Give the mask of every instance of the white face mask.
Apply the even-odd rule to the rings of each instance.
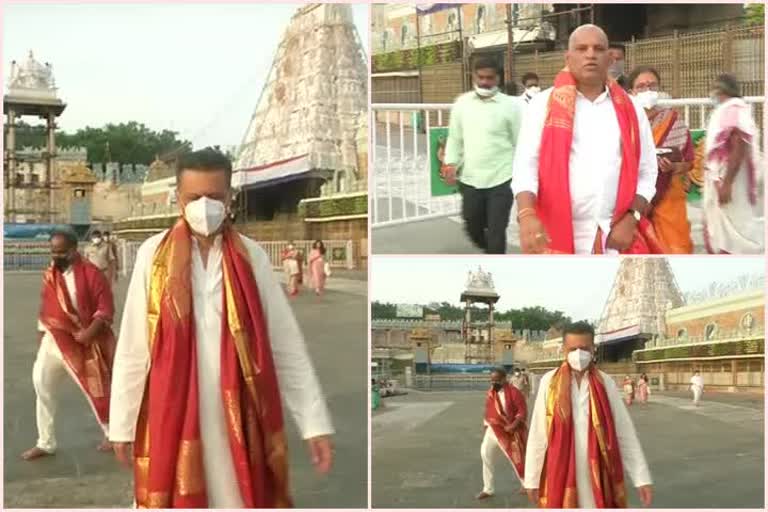
[[[531,86],[526,89],[526,94],[530,97],[532,97],[539,93],[541,90],[539,86]]]
[[[92,243],[97,245],[101,243],[102,239],[98,237],[93,237],[92,239]]]
[[[640,103],[646,110],[650,110],[654,108],[658,103],[659,97],[659,93],[656,91],[647,90],[649,91],[639,92],[636,96]]]
[[[484,98],[488,98],[493,96],[498,93],[498,87],[494,87],[489,89],[479,87],[479,86],[475,85],[475,90],[476,94]]]
[[[577,349],[568,353],[567,357],[567,361],[571,367],[573,369],[577,371],[585,371],[590,364],[592,360],[592,353],[588,351],[581,349]]]
[[[184,210],[184,215],[191,229],[195,232],[201,235],[208,236],[216,232],[222,224],[226,216],[226,206],[220,201],[211,199],[204,196],[187,204]]]

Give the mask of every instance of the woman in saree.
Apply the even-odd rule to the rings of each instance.
[[[292,242],[289,243],[283,252],[282,257],[283,268],[286,275],[288,286],[288,292],[291,297],[298,295],[299,291],[299,286],[302,281],[301,254]]]
[[[623,386],[624,400],[627,406],[631,405],[634,399],[635,389],[634,383],[628,374],[624,379]]]
[[[741,96],[739,84],[733,75],[723,74],[715,81],[711,95],[712,103],[717,106],[711,116],[706,134],[705,176],[703,189],[704,223],[704,238],[707,251],[712,254],[762,254],[763,232],[757,220],[758,178],[757,173],[760,168],[758,154],[758,129],[753,119],[751,109]]]
[[[649,216],[657,235],[671,254],[689,254],[693,252],[693,246],[687,214],[687,192],[689,185],[687,174],[692,167],[695,156],[694,147],[688,127],[676,110],[657,106],[657,102],[665,94],[659,92],[661,84],[659,73],[651,66],[639,66],[629,75],[630,92],[643,106],[649,118],[658,154],[659,171],[656,186],[656,194],[650,206]]]
[[[641,404],[646,404],[648,400],[649,392],[649,386],[647,374],[643,373],[639,379],[637,387],[638,389],[638,398]]]

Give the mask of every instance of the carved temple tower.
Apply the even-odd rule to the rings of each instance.
[[[605,359],[610,360],[625,360],[631,356],[632,350],[642,348],[645,341],[666,332],[665,317],[667,310],[684,305],[683,297],[666,258],[626,257],[621,260],[620,266],[597,327],[597,343]]]
[[[465,347],[465,363],[470,364],[480,363],[487,364],[494,361],[494,306],[500,297],[495,290],[491,274],[479,268],[476,272],[469,272],[465,290],[461,295],[461,300],[465,305],[464,317],[462,324],[462,336]],[[486,319],[472,319],[472,307],[478,303],[488,305],[488,315]]]

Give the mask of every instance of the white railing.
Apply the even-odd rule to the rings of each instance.
[[[325,258],[333,268],[341,268],[350,270],[355,269],[353,249],[353,242],[349,240],[332,240],[324,242],[326,249]],[[129,276],[132,271],[138,249],[143,242],[119,240],[118,247],[120,258],[121,272],[122,276]],[[259,241],[259,245],[263,248],[269,257],[274,269],[282,269],[282,253],[290,241]],[[311,250],[314,240],[293,241],[293,243],[304,255],[306,267],[306,260]]]
[[[459,214],[460,202],[457,194],[432,198],[431,194],[428,132],[432,126],[446,126],[451,104],[379,104],[371,106],[376,120],[373,130],[373,184],[371,188],[372,204],[371,227],[378,227]],[[419,131],[419,117],[423,118],[424,134]],[[392,131],[395,118],[397,122],[394,138]],[[431,125],[432,119],[436,115],[436,124]]]
[[[432,197],[430,179],[430,153],[428,136],[430,128],[447,126],[448,117],[452,104],[433,104],[393,103],[393,104],[371,104],[374,118],[373,137],[373,184],[371,188],[372,204],[371,227],[376,228],[460,214],[460,198],[458,194]],[[706,128],[706,120],[713,108],[709,98],[661,99],[658,105],[680,109],[685,120],[691,129]],[[762,96],[744,98],[748,104],[762,104],[766,99]]]

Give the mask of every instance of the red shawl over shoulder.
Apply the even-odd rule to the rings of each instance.
[[[575,451],[571,396],[571,369],[568,363],[563,363],[553,376],[547,391],[546,404],[548,431],[548,444],[540,484],[540,508],[579,508],[576,480]],[[615,425],[605,387],[602,378],[593,366],[583,377],[588,379],[590,395],[589,407],[588,460],[593,494],[597,508],[625,508],[627,503],[625,490],[623,468]]]
[[[149,304],[149,320],[151,365],[137,428],[135,447],[135,493],[138,506],[142,508],[206,508],[208,504],[200,433],[196,343],[191,284],[191,233],[185,221],[181,218],[167,234],[156,251],[152,265]],[[248,253],[239,235],[230,227],[223,232],[223,297],[210,299],[223,301],[223,318],[221,345],[221,396],[226,414],[230,447],[242,499],[246,508],[268,508],[289,507],[287,456],[281,402],[265,317]]]
[[[74,334],[88,327],[94,319],[99,318],[111,326],[114,312],[113,295],[109,284],[103,273],[95,266],[78,255],[72,263],[76,288],[77,308],[72,304],[63,274],[52,265],[44,272],[39,320],[52,336],[61,352],[67,366],[92,407],[101,426],[108,424],[111,373],[116,343],[111,327],[102,331],[90,345],[84,345],[75,341]]]
[[[573,136],[577,90],[575,78],[566,68],[556,76],[553,90],[550,97],[542,137],[539,160],[539,188],[537,198],[537,213],[551,239],[550,252],[571,254],[575,253],[570,191],[570,174],[569,163]],[[617,197],[613,221],[617,221],[629,210],[636,195],[639,172],[640,148],[639,125],[636,111],[629,95],[612,79],[608,84],[610,96],[616,112],[620,131],[622,160]],[[663,249],[654,235],[651,223],[643,217],[638,227],[638,234],[632,246],[623,253],[632,254],[664,253]]]
[[[485,409],[485,421],[490,425],[503,451],[514,467],[520,479],[524,479],[525,451],[527,440],[527,409],[525,399],[518,389],[508,383],[503,386],[505,404],[503,408],[500,400],[499,393],[492,388],[487,391]],[[522,419],[522,426],[511,432],[505,432],[504,427],[513,423],[518,418]]]

